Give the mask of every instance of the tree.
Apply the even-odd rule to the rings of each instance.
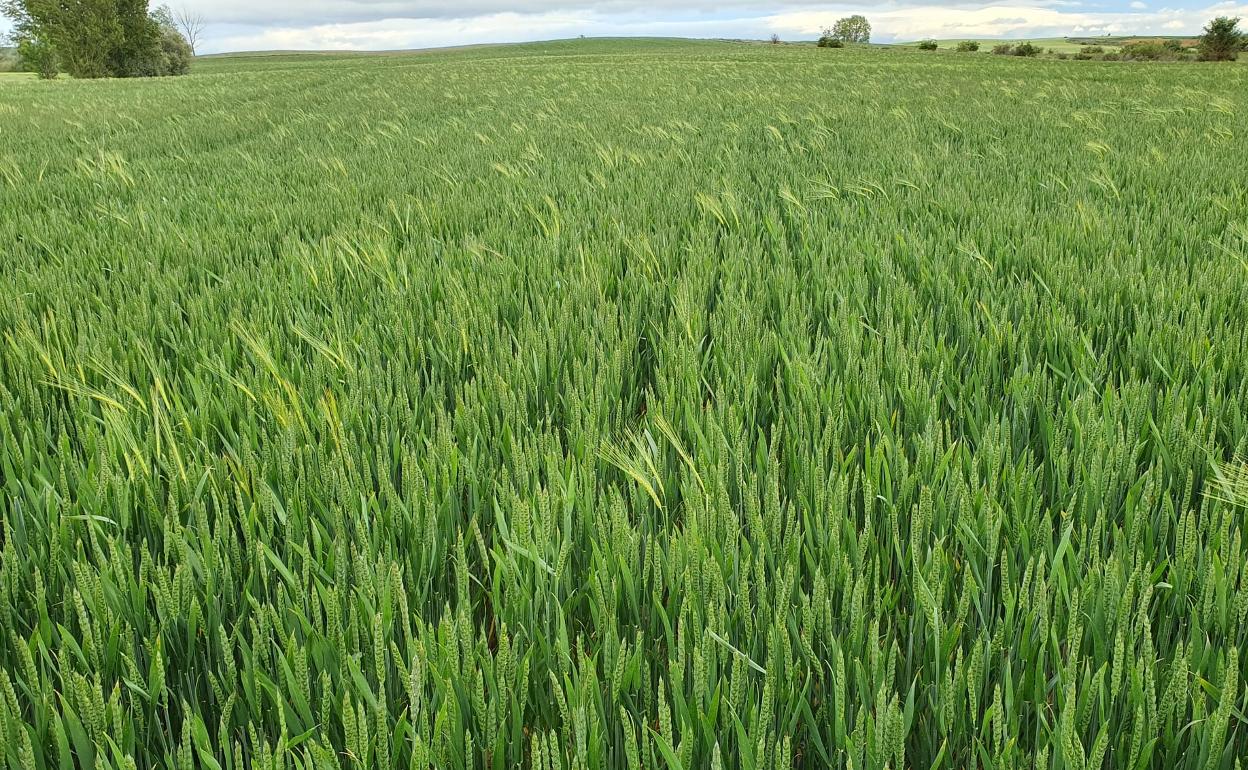
[[[779,45],[781,42],[779,35],[773,33],[770,39],[771,45]]]
[[[175,27],[163,24],[155,15],[149,13],[147,0],[0,0],[0,10],[12,20],[19,46],[30,52],[29,60],[56,63],[73,77],[84,78],[153,76],[186,70],[171,59],[174,42],[165,40],[171,32],[181,38]]]
[[[1234,61],[1248,36],[1238,30],[1239,18],[1219,17],[1210,22],[1204,29],[1199,44],[1199,56],[1202,61]]]
[[[0,42],[10,42],[15,47],[8,51],[18,70],[37,73],[41,78],[50,79],[57,77],[59,69],[55,51],[48,40],[39,36],[29,15],[25,13],[24,9],[7,1],[0,4],[0,12],[9,17],[13,27],[8,35],[0,38]]]
[[[117,9],[117,23],[122,28],[118,43],[113,49],[110,61],[110,74],[116,77],[141,77],[161,74],[160,24],[148,13],[148,0],[113,0]]]
[[[18,41],[17,50],[20,64],[25,71],[34,72],[42,79],[55,79],[59,73],[59,67],[55,50],[47,40],[32,36],[27,36]]]
[[[178,30],[189,45],[193,56],[197,53],[199,43],[206,25],[206,21],[203,15],[188,8],[183,7],[171,14],[174,28]]]
[[[20,40],[29,39],[42,41],[53,48],[61,65],[74,77],[94,78],[111,75],[110,62],[114,50],[121,41],[121,26],[118,20],[115,0],[80,0],[71,5],[54,0],[5,0],[4,13],[15,21]]]
[[[871,25],[863,15],[853,15],[838,20],[831,29],[832,37],[846,43],[866,43],[870,41]]]

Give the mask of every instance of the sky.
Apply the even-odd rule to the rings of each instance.
[[[637,0],[287,0],[163,0],[175,9],[184,8],[200,14],[206,23],[198,53],[258,50],[385,50],[554,39],[579,36],[662,36],[764,39],[776,34],[787,40],[811,39],[841,16],[862,12],[872,23],[874,42],[973,37],[1044,37],[1109,34],[1196,34],[1211,17],[1224,15],[1248,17],[1248,0],[991,0],[987,2],[961,2],[957,0],[849,0],[843,4],[800,0],[671,0],[662,3]]]

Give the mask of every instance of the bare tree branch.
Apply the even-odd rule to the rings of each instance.
[[[206,25],[206,21],[203,15],[187,8],[183,7],[174,12],[173,18],[177,27],[190,45],[193,54],[197,54],[198,44],[202,36],[203,31]]]

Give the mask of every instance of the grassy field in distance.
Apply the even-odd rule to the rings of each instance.
[[[980,52],[990,52],[993,46],[1002,43],[1017,44],[1027,42],[1040,47],[1047,52],[1074,54],[1079,52],[1088,46],[1100,46],[1110,52],[1119,49],[1126,43],[1136,41],[1151,41],[1173,39],[1182,41],[1187,47],[1195,44],[1195,38],[1191,36],[1164,36],[1143,35],[1139,36],[1098,36],[1012,39],[992,38],[972,38],[942,39],[936,40],[941,48],[954,48],[961,42],[971,40],[980,43]],[[917,45],[918,40],[897,45],[912,46]]]
[[[14,75],[0,86],[0,768],[409,768],[593,770],[984,768],[1241,770],[1248,753],[1248,181],[1248,68],[1188,63],[1149,66],[674,40],[579,40],[401,54],[275,54],[202,58],[183,79],[43,82]]]
[[[1016,44],[1029,42],[1040,47],[1046,51],[1051,50],[1064,53],[1077,53],[1085,46],[1092,43],[1072,42],[1066,38],[1033,38],[1013,39],[991,38],[972,38],[938,39],[937,42],[940,48],[955,48],[959,42],[974,41],[980,44],[980,53],[990,52],[993,46],[1003,43]],[[1108,47],[1121,45],[1117,39],[1110,38],[1096,44]],[[918,40],[897,45],[912,46],[917,45]]]

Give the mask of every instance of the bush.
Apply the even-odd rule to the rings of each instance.
[[[1156,61],[1172,57],[1172,53],[1159,42],[1153,41],[1140,41],[1126,44],[1122,46],[1121,56],[1124,60],[1141,61]]]
[[[1199,45],[1199,51],[1200,59],[1204,61],[1234,61],[1237,57],[1239,51],[1243,48],[1248,37],[1238,29],[1239,18],[1219,17],[1210,22],[1204,29]]]
[[[976,41],[968,41],[960,41],[956,47],[956,52],[977,52],[981,45]]]
[[[778,45],[782,42],[778,34],[772,34],[769,42],[773,45]]]
[[[170,27],[164,27],[161,31],[160,48],[161,60],[159,68],[156,74],[160,76],[174,76],[188,74],[193,56],[192,48],[186,38],[176,30]]]
[[[1118,53],[1111,52],[1103,54],[1102,58],[1103,61],[1119,61],[1123,57]]]
[[[1094,58],[1092,54],[1081,52],[1073,55],[1073,59],[1083,61],[1091,60]]]
[[[1070,58],[1070,54],[1063,52],[1059,52],[1055,55],[1058,60],[1065,60]]]
[[[938,43],[934,40],[925,40],[919,42],[917,46],[919,50],[929,51],[938,49]]]
[[[1084,46],[1081,50],[1081,54],[1092,55],[1099,55],[1105,53],[1104,47],[1099,45],[1090,45],[1088,46]]]
[[[1012,45],[1007,43],[995,44],[991,52],[995,55],[1013,55],[1014,49]]]
[[[844,48],[844,42],[837,38],[825,33],[819,40],[817,44],[818,47],[829,48]]]
[[[1042,50],[1040,47],[1028,42],[1023,42],[1014,47],[1012,53],[1014,56],[1027,57],[1036,57]]]
[[[1184,48],[1181,40],[1172,38],[1165,40],[1162,44],[1167,51],[1174,53],[1182,53]]]

